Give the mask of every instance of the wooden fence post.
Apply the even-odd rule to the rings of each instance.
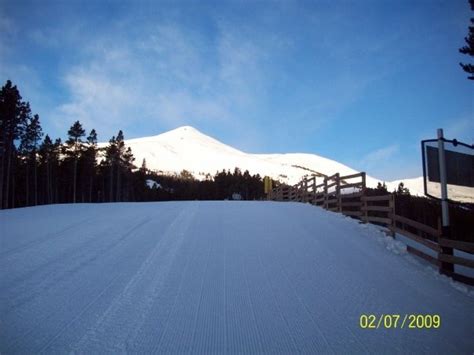
[[[395,227],[395,221],[394,217],[395,213],[395,205],[394,194],[390,194],[389,205],[389,206],[391,209],[391,211],[388,216],[391,220],[389,228],[391,232],[390,234],[392,238],[395,238],[395,233],[393,228]]]
[[[327,177],[325,177],[324,180],[324,200],[323,207],[326,209],[328,209],[328,190],[327,185],[328,185],[327,181]]]
[[[362,207],[363,211],[361,218],[364,223],[367,223],[368,221],[368,214],[367,205],[368,207],[367,201],[365,197],[367,197],[365,193],[363,193],[365,194],[361,197],[363,201]]]
[[[339,173],[337,173],[335,178],[336,180],[336,190],[337,208],[338,212],[342,212],[342,208],[341,203],[342,203],[341,198],[341,192],[340,181],[340,177]]]
[[[313,188],[311,200],[311,204],[317,204],[315,203],[316,195],[316,178],[314,175],[312,179],[313,181]]]
[[[439,273],[444,275],[451,276],[454,272],[454,264],[449,262],[443,261],[440,256],[442,255],[453,256],[453,247],[441,246],[441,250],[438,254],[438,260],[440,261],[439,268]],[[439,242],[439,238],[445,238],[449,239],[449,236],[447,236],[443,235],[443,229],[441,221],[441,220],[438,216],[438,244]]]

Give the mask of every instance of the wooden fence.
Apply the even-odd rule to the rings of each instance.
[[[293,186],[281,185],[271,191],[268,196],[269,200],[280,201],[290,201],[308,203],[321,207],[330,211],[342,213],[348,216],[359,219],[364,223],[372,223],[386,227],[388,234],[395,238],[397,233],[423,247],[414,247],[407,244],[407,251],[437,266],[440,273],[447,275],[458,281],[474,285],[474,278],[455,272],[454,265],[461,265],[465,267],[474,268],[474,260],[454,255],[454,250],[474,254],[474,243],[464,242],[448,239],[443,236],[440,221],[436,229],[432,227],[396,214],[395,203],[396,194],[389,194],[381,196],[367,196],[365,171],[357,174],[342,176],[338,173],[323,178],[314,176],[302,180]],[[428,248],[436,253],[436,258],[421,249]]]

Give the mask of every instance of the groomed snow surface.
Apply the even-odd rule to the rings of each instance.
[[[474,350],[474,297],[470,288],[455,289],[446,278],[442,278],[404,253],[397,243],[389,243],[376,228],[306,204],[269,202],[197,202],[56,205],[0,211],[0,353],[158,353],[359,353],[441,353],[472,354]],[[441,329],[360,329],[359,322],[360,314],[438,314],[441,318]]]

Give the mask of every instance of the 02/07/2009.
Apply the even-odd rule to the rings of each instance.
[[[437,329],[441,327],[441,317],[437,314],[406,314],[403,316],[399,314],[383,314],[379,315],[371,314],[362,314],[359,319],[359,324],[362,329],[400,329],[404,328],[413,329]]]

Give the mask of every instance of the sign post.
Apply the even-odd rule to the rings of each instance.
[[[442,220],[442,237],[449,240],[450,234],[449,207],[447,189],[447,179],[446,162],[444,144],[444,140],[443,129],[437,129],[438,147],[439,174],[441,187],[441,198]],[[441,262],[440,268],[440,272],[444,274],[449,274],[454,272],[454,265],[450,263]],[[453,256],[453,249],[446,247],[441,247],[441,253],[443,254]]]
[[[449,210],[447,190],[447,185],[446,162],[445,157],[444,142],[443,129],[437,129],[438,141],[438,146],[439,168],[439,172],[441,187],[441,196],[442,218],[442,225],[443,229],[445,228],[449,228]]]

